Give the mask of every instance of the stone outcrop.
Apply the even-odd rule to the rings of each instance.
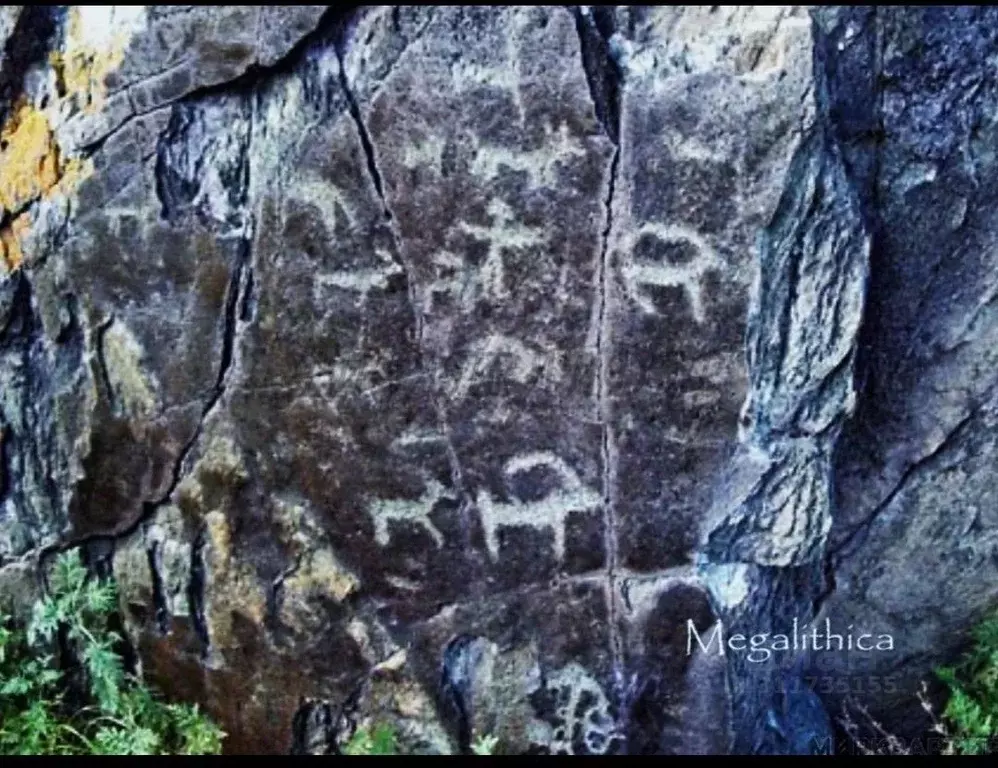
[[[998,20],[991,8],[621,7],[5,7],[0,19],[0,589],[26,594],[32,567],[60,547],[78,546],[120,585],[122,616],[144,674],[172,695],[197,700],[222,722],[230,752],[334,753],[357,727],[388,721],[408,752],[453,753],[492,733],[508,753],[815,752],[832,737],[828,717],[848,689],[909,736],[920,727],[908,714],[921,676],[959,650],[963,631],[995,603],[995,281],[992,176],[998,172],[997,92],[987,69],[998,52]],[[893,635],[890,653],[800,655],[791,669],[691,644],[691,632],[787,633],[793,620]],[[791,701],[792,682],[834,682]]]

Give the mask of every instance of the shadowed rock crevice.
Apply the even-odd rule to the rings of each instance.
[[[201,645],[201,662],[207,661],[211,650],[211,639],[205,614],[205,605],[206,573],[204,551],[206,544],[206,531],[202,528],[197,534],[191,546],[189,577],[187,589],[188,610],[191,617],[196,635]]]
[[[41,293],[27,271],[9,275],[3,288],[5,323],[0,338],[0,422],[4,429],[5,480],[6,494],[1,499],[0,516],[13,524],[6,537],[0,540],[0,562],[18,557],[27,550],[52,546],[64,529],[69,498],[67,473],[72,472],[74,461],[62,441],[79,425],[70,417],[77,415],[71,410],[61,422],[56,416],[60,401],[80,392],[82,378],[83,332],[79,321],[75,295],[68,292],[53,295],[48,287]]]
[[[0,62],[0,123],[6,122],[12,106],[24,89],[24,79],[33,65],[44,62],[53,45],[53,40],[58,31],[58,24],[66,9],[55,6],[25,6],[19,12],[14,27],[6,39]]]
[[[12,449],[9,443],[9,427],[5,424],[0,424],[0,503],[4,502],[10,493],[12,466]]]
[[[93,336],[94,338],[93,345],[100,381],[104,391],[108,406],[112,414],[116,414],[118,407],[117,398],[109,371],[106,355],[105,338],[107,333],[114,323],[114,315],[110,314],[106,320],[95,327]]]
[[[169,631],[169,625],[170,619],[162,575],[162,569],[161,546],[159,542],[154,542],[147,550],[148,564],[152,582],[153,604],[155,624],[162,635],[166,635]]]
[[[335,754],[335,717],[332,706],[327,701],[310,701],[303,703],[295,714],[292,723],[292,755],[324,755]]]
[[[611,54],[610,39],[616,32],[615,13],[613,7],[591,6],[577,6],[572,9],[580,42],[582,61],[597,117],[606,135],[616,145],[620,139],[620,103],[623,73],[618,63]]]
[[[240,309],[246,304],[251,282],[251,235],[245,235],[240,241],[238,249],[237,263],[228,286],[224,309],[222,347],[217,376],[213,392],[204,409],[204,418],[208,416],[224,393],[229,373],[232,366],[238,340],[237,334],[243,321]]]
[[[444,709],[455,726],[458,746],[462,754],[471,754],[473,719],[473,683],[474,667],[478,661],[476,652],[478,648],[473,636],[463,635],[452,639],[444,649],[441,665],[439,693]]]
[[[384,180],[378,164],[375,148],[364,120],[361,108],[348,80],[342,38],[335,45],[339,74],[340,86],[347,99],[348,111],[351,117],[364,154],[367,170],[378,198],[382,206],[385,223],[391,230],[397,253],[396,258],[404,276],[406,289],[413,312],[414,324],[414,339],[419,347],[423,338],[422,325],[423,321],[422,312],[416,297],[411,268],[407,264],[403,243],[398,232],[398,227],[385,194]]]
[[[350,114],[356,128],[358,137],[364,152],[367,169],[378,197],[382,204],[385,220],[392,222],[394,217],[388,205],[385,195],[384,183],[378,164],[373,144],[362,115],[360,107],[348,81],[344,63],[344,58],[341,45],[337,45],[336,49],[339,66],[339,80],[343,91],[346,96]]]

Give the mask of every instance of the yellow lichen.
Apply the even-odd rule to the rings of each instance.
[[[344,568],[328,550],[321,549],[314,552],[302,564],[300,570],[286,581],[294,585],[296,589],[304,593],[312,592],[325,596],[330,596],[338,602],[342,602],[359,588],[359,583],[355,576]]]
[[[9,215],[15,216],[0,228],[0,267],[8,273],[18,269],[24,261],[22,239],[30,227],[30,217],[22,211],[33,202],[71,193],[94,169],[91,161],[78,158],[64,158],[45,114],[23,100],[15,106],[10,117],[0,130],[0,220]]]
[[[21,244],[21,239],[28,229],[30,223],[28,214],[22,214],[0,230],[0,261],[6,273],[10,273],[18,269],[23,262],[24,256]]]
[[[45,115],[28,104],[22,103],[15,108],[12,116],[0,131],[0,206],[9,211],[18,209],[49,192],[58,183],[60,176],[60,153]]]
[[[56,195],[68,196],[93,170],[89,160],[63,157],[46,113],[22,98],[12,109],[7,121],[0,129],[0,275],[18,269],[25,260],[22,238],[30,221],[19,216],[31,203]],[[50,63],[54,71],[59,107],[71,106],[70,112],[78,109],[92,113],[101,109],[106,93],[105,81],[110,72],[120,66],[133,33],[145,19],[144,6],[74,6],[70,8],[64,49],[50,54]],[[49,115],[66,111],[55,108]],[[18,216],[14,221],[6,220],[12,216]]]
[[[205,611],[210,634],[219,650],[239,645],[233,635],[234,615],[238,614],[256,625],[262,625],[266,614],[266,597],[252,568],[234,556],[232,534],[228,519],[222,511],[212,511],[207,514],[205,520],[206,543],[205,558],[206,577],[208,581],[207,600]]]
[[[337,559],[311,509],[296,503],[275,498],[275,520],[281,542],[289,548],[289,559],[296,565],[283,579],[282,599],[279,615],[284,625],[301,630],[321,624],[324,599],[330,598],[337,602],[343,602],[359,589],[361,581]]]
[[[107,376],[115,397],[129,415],[141,417],[147,416],[153,412],[157,404],[156,392],[147,377],[143,364],[144,350],[138,341],[125,324],[116,321],[108,329],[104,336],[104,356]]]
[[[58,182],[48,193],[48,197],[59,195],[67,196],[79,186],[81,182],[92,175],[94,169],[93,162],[90,158],[78,158],[74,157],[66,160],[63,164]]]
[[[71,100],[76,108],[88,113],[96,113],[103,105],[106,93],[105,80],[108,74],[121,65],[131,35],[127,27],[133,19],[126,13],[122,19],[122,12],[113,6],[82,7],[74,6],[70,7],[65,50],[54,52],[50,55],[50,61],[56,76],[56,85],[60,96]],[[93,27],[102,27],[100,40],[95,40]],[[97,13],[96,18],[84,19],[83,13]]]

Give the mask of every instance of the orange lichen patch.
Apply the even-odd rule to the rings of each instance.
[[[49,192],[60,180],[60,159],[58,146],[55,142],[47,119],[43,113],[35,109],[30,104],[22,104],[16,107],[12,116],[0,131],[0,206],[9,211],[18,209]]]
[[[0,229],[0,262],[8,273],[18,269],[25,260],[21,242],[30,225],[30,217],[22,211],[33,202],[71,193],[92,171],[92,161],[83,159],[63,157],[45,114],[26,102],[15,105],[12,115],[0,130],[0,221],[6,216],[15,216]]]
[[[0,229],[0,262],[7,273],[17,270],[23,262],[24,257],[21,245],[21,239],[28,229],[30,223],[28,214],[23,214],[16,218],[8,225]]]

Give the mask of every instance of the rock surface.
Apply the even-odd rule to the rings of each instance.
[[[962,634],[998,597],[994,494],[996,409],[994,215],[998,94],[987,70],[998,53],[998,19],[990,8],[620,7],[4,7],[0,24],[0,588],[21,591],[30,565],[59,547],[80,545],[120,582],[124,620],[146,675],[173,695],[199,700],[221,721],[232,753],[333,753],[357,726],[390,721],[407,751],[451,754],[492,733],[506,752],[641,753],[810,752],[832,735],[814,696],[789,704],[788,681],[819,677],[825,707],[836,710],[845,685],[904,730],[919,678],[959,650]],[[690,634],[787,632],[793,619],[894,636],[890,653],[804,655],[791,673],[736,652],[700,651]]]

